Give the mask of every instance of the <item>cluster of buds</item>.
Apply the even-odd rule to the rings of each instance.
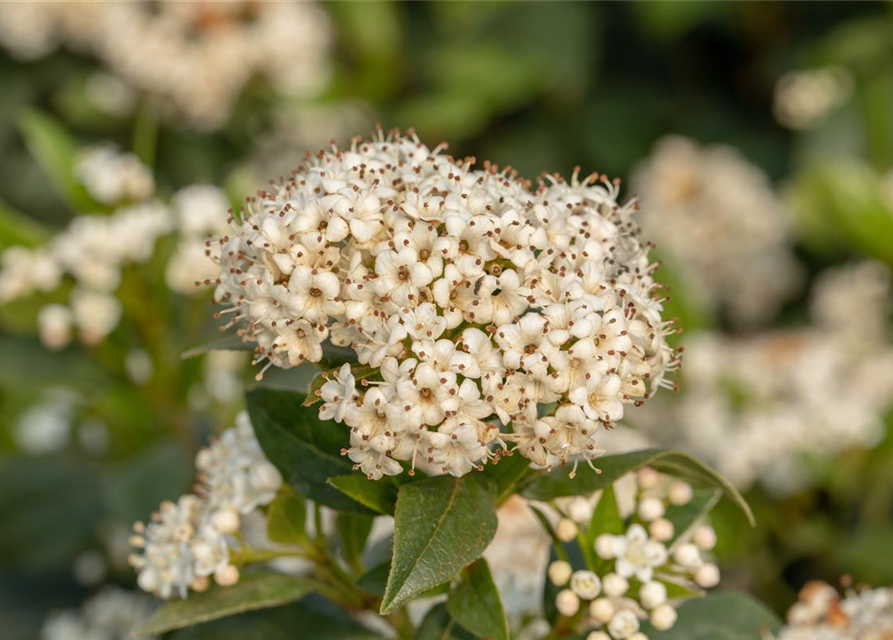
[[[701,523],[679,533],[668,515],[672,507],[683,507],[692,501],[694,494],[692,487],[683,481],[673,480],[649,468],[643,468],[629,482],[621,481],[617,486],[620,509],[627,512],[623,518],[623,530],[620,534],[602,533],[594,538],[595,557],[591,567],[577,570],[566,560],[557,560],[548,566],[548,578],[559,590],[554,604],[561,615],[570,617],[578,615],[583,607],[587,608],[580,623],[590,632],[586,640],[648,640],[640,630],[641,620],[648,619],[656,630],[672,629],[677,619],[675,604],[687,594],[691,596],[700,588],[715,587],[720,580],[717,566],[705,560],[703,552],[711,550],[716,542],[716,533],[708,526]],[[554,528],[556,535],[561,541],[591,540],[594,533],[588,530],[592,517],[592,503],[588,500],[576,497],[559,506],[564,513]],[[620,495],[627,488],[630,496]]]
[[[799,594],[799,599],[788,612],[787,623],[778,636],[778,640],[811,640],[818,638],[825,640],[882,640],[893,637],[893,588],[861,589],[850,589],[842,596],[832,585],[819,581],[813,581],[806,584]]]
[[[324,401],[320,415],[351,427],[350,457],[371,479],[403,472],[403,462],[461,476],[508,450],[509,445],[538,465],[548,466],[597,457],[596,430],[623,417],[625,406],[648,400],[678,362],[665,337],[674,330],[664,319],[651,264],[633,219],[638,203],[617,204],[618,184],[596,174],[566,180],[547,175],[535,190],[511,171],[487,164],[475,170],[473,159],[456,160],[420,143],[417,138],[379,132],[373,141],[355,140],[350,147],[311,154],[292,175],[250,201],[212,251],[221,254],[217,296],[245,340],[256,343],[257,361],[285,368],[322,360],[325,346],[349,347],[357,361],[331,373],[317,394]]]
[[[197,454],[196,465],[199,471],[198,493],[182,496],[176,503],[168,501],[162,504],[148,525],[137,521],[130,543],[140,551],[131,555],[130,562],[138,572],[138,586],[165,599],[175,595],[185,598],[189,590],[202,591],[209,587],[211,577],[222,586],[230,586],[239,581],[239,568],[231,562],[230,548],[241,528],[241,518],[273,500],[282,483],[282,478],[277,469],[265,458],[246,414],[241,413],[234,428],[226,431],[220,439]]]

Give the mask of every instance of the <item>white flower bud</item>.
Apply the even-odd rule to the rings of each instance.
[[[201,592],[205,591],[209,588],[210,584],[209,579],[205,576],[201,576],[194,579],[190,586],[191,589],[197,592]]]
[[[661,542],[665,542],[671,540],[675,533],[675,528],[672,522],[671,522],[665,518],[658,518],[650,523],[648,529],[650,536],[656,540]]]
[[[567,584],[571,577],[573,570],[571,566],[568,562],[562,560],[558,560],[551,563],[548,568],[548,575],[551,582],[557,586],[562,586]]]
[[[687,504],[690,502],[693,496],[693,492],[692,488],[688,483],[681,481],[676,481],[669,487],[668,494],[668,498],[671,504],[679,506]]]
[[[270,462],[264,459],[256,461],[251,468],[251,482],[254,487],[259,490],[272,491],[277,491],[283,483],[282,477],[278,469]]]
[[[601,582],[598,576],[592,571],[581,570],[573,573],[570,582],[571,589],[582,599],[587,600],[591,600],[598,596],[601,590]]]
[[[663,604],[652,611],[650,615],[650,619],[652,626],[661,631],[670,629],[675,625],[677,618],[677,612],[670,604]]]
[[[240,575],[238,568],[234,565],[230,564],[216,571],[214,575],[215,582],[222,587],[227,587],[235,585],[239,581]]]
[[[695,573],[694,578],[696,583],[703,588],[711,588],[716,586],[720,580],[720,573],[718,567],[713,564],[703,564]]]
[[[602,587],[606,596],[613,597],[619,597],[625,594],[629,588],[629,584],[627,579],[615,573],[610,573],[602,578]]]
[[[684,567],[692,568],[699,566],[702,562],[699,550],[694,544],[688,543],[679,546],[674,553],[674,558],[675,562]]]
[[[601,559],[609,560],[616,557],[617,540],[616,536],[609,534],[601,534],[596,538],[594,546],[597,554]]]
[[[663,516],[665,512],[665,508],[662,502],[656,498],[651,497],[642,499],[639,503],[637,511],[640,518],[645,521],[648,522],[652,521]]]
[[[616,612],[616,607],[612,601],[605,597],[594,600],[589,607],[590,614],[595,621],[600,624],[606,624],[613,617]]]
[[[565,510],[569,518],[580,524],[588,523],[592,516],[592,509],[589,503],[585,498],[575,497],[568,501]]]
[[[633,611],[626,609],[618,611],[607,625],[608,631],[612,637],[618,640],[626,640],[632,637],[635,633],[639,631],[640,625],[638,618]]]
[[[67,307],[57,304],[50,304],[43,307],[39,312],[38,319],[40,338],[42,342],[47,348],[55,350],[61,349],[68,345],[71,339],[72,321],[72,313]]]
[[[701,549],[705,550],[709,550],[713,549],[717,542],[717,538],[714,528],[704,525],[697,528],[692,537],[692,542]]]
[[[639,594],[639,600],[646,609],[653,609],[665,603],[667,599],[667,591],[666,587],[662,582],[652,581],[644,584],[641,588]]]
[[[641,632],[637,632],[628,638],[628,640],[649,640],[647,636],[643,633]]]
[[[580,601],[578,596],[574,592],[569,589],[564,589],[557,594],[555,604],[556,604],[556,608],[561,615],[569,617],[574,615],[578,612],[580,605]]]
[[[639,486],[643,489],[649,489],[655,487],[660,481],[660,473],[649,467],[644,467],[638,470],[638,480]]]
[[[586,640],[612,640],[608,634],[603,631],[592,631],[586,636]]]
[[[225,535],[232,535],[239,531],[240,525],[240,518],[239,514],[234,508],[227,506],[220,509],[213,513],[211,517],[211,524],[216,530]]]
[[[569,542],[575,539],[579,531],[577,524],[573,521],[567,518],[562,518],[557,524],[555,530],[556,536],[563,542]]]

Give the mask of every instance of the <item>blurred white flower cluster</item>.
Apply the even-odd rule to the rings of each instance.
[[[724,310],[732,321],[749,324],[769,318],[800,283],[800,272],[791,250],[791,229],[784,206],[774,192],[767,176],[760,168],[749,162],[734,148],[720,145],[702,147],[686,138],[671,135],[658,142],[650,158],[638,169],[633,185],[645,206],[640,220],[645,234],[656,241],[658,250],[682,286],[683,292],[709,311]]]
[[[842,67],[827,67],[794,71],[782,76],[776,83],[774,97],[774,114],[777,121],[788,128],[798,130],[807,129],[814,126],[848,101],[853,92],[854,80],[849,70]]]
[[[685,531],[677,531],[673,522],[667,517],[672,509],[688,506],[694,496],[693,488],[686,483],[663,475],[650,468],[644,468],[613,485],[623,522],[621,533],[601,533],[594,539],[594,550],[597,557],[595,570],[575,569],[566,560],[557,560],[549,565],[547,573],[550,581],[557,587],[564,587],[557,595],[555,605],[560,615],[575,616],[583,605],[589,609],[581,624],[590,631],[587,640],[648,640],[640,630],[640,621],[648,618],[655,629],[664,630],[672,628],[678,618],[674,602],[697,593],[699,588],[711,588],[718,584],[720,577],[718,568],[704,558],[703,552],[711,550],[717,541],[713,528],[695,521]],[[560,540],[568,542],[578,538],[589,540],[593,537],[588,529],[602,523],[592,521],[593,501],[581,498],[571,498],[557,504],[562,516],[555,526],[555,533]],[[595,496],[595,507],[605,497],[602,491]]]
[[[862,263],[825,272],[816,285],[812,304],[813,324],[808,328],[776,331],[745,338],[726,337],[718,334],[695,334],[685,341],[686,364],[681,385],[683,393],[671,403],[647,408],[633,416],[633,423],[651,435],[656,441],[682,447],[712,463],[737,486],[745,489],[757,480],[782,494],[798,488],[809,479],[804,463],[809,456],[828,456],[852,447],[872,447],[884,436],[884,415],[893,403],[893,351],[889,339],[891,289],[889,270],[880,263]]]
[[[663,320],[651,263],[632,217],[637,203],[617,204],[618,185],[596,175],[567,182],[552,176],[535,191],[509,171],[487,164],[479,171],[469,159],[457,161],[423,145],[415,138],[380,132],[373,141],[355,140],[350,148],[312,154],[292,176],[251,199],[231,235],[219,238],[221,268],[216,295],[245,341],[257,343],[258,361],[285,368],[322,360],[324,342],[352,349],[360,363],[343,367],[316,392],[324,402],[319,416],[351,426],[350,458],[371,478],[399,474],[404,460],[460,476],[506,450],[508,441],[538,465],[551,465],[599,455],[593,439],[599,425],[621,419],[626,404],[641,403],[666,383],[664,376],[677,362],[664,337],[674,329]],[[557,408],[540,417],[536,408],[551,403]],[[512,426],[512,434],[502,432],[494,419]]]
[[[211,575],[220,586],[230,586],[239,581],[239,569],[231,560],[230,548],[241,528],[243,517],[272,501],[282,483],[282,476],[263,454],[247,414],[243,412],[237,418],[235,427],[224,432],[220,439],[198,453],[196,459],[199,486],[198,494],[183,495],[177,502],[164,502],[147,525],[141,522],[135,524],[131,543],[138,551],[129,558],[138,573],[138,586],[165,599],[175,595],[185,598],[189,589],[202,591],[208,587]]]
[[[141,594],[124,590],[114,587],[105,587],[82,606],[81,610],[67,610],[51,614],[43,625],[41,631],[41,640],[119,640],[132,637],[132,633],[149,618],[154,608],[152,600]],[[143,636],[148,640],[153,640],[154,637]]]
[[[97,344],[118,326],[122,315],[122,303],[116,295],[125,266],[149,262],[161,237],[177,232],[178,245],[166,268],[167,281],[172,290],[186,294],[195,292],[197,283],[209,283],[217,274],[217,267],[204,243],[208,235],[219,232],[227,226],[228,202],[222,191],[212,186],[196,185],[184,188],[175,194],[172,207],[152,197],[155,183],[148,169],[131,154],[119,153],[108,145],[84,150],[75,165],[75,173],[95,200],[115,207],[110,215],[95,214],[79,216],[44,246],[32,249],[14,246],[0,254],[0,305],[35,294],[62,292],[68,303],[50,302],[41,308],[38,318],[41,339],[49,348],[62,348],[70,342],[73,330],[77,328],[80,340],[86,344]],[[57,301],[61,295],[55,294],[47,297]]]
[[[893,588],[861,589],[850,589],[842,597],[835,588],[823,582],[810,582],[802,589],[798,601],[788,612],[788,623],[777,636],[777,640],[882,640],[893,637]]]
[[[229,2],[201,0],[163,0],[155,3],[148,0],[111,3],[53,2],[3,3],[0,7],[0,42],[19,59],[31,60],[46,56],[61,45],[96,57],[126,84],[157,99],[158,107],[182,118],[189,124],[199,129],[214,129],[224,125],[244,86],[258,76],[268,79],[278,91],[295,96],[317,95],[329,76],[329,55],[332,37],[328,18],[316,5],[306,2],[260,2],[249,0]]]

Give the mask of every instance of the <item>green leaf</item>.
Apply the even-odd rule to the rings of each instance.
[[[398,493],[396,484],[389,478],[383,478],[377,481],[370,480],[361,474],[355,473],[354,474],[337,476],[328,479],[328,483],[357,502],[382,515],[394,515]]]
[[[692,499],[686,505],[670,505],[667,509],[665,516],[674,526],[675,532],[673,540],[685,537],[694,527],[698,526],[714,507],[723,495],[720,489],[704,487],[694,487]]]
[[[472,640],[475,636],[463,629],[447,612],[445,604],[441,603],[432,608],[425,616],[416,633],[415,640]]]
[[[0,248],[16,245],[34,247],[42,244],[50,237],[50,232],[35,220],[0,201]]]
[[[302,406],[304,396],[296,392],[265,387],[257,387],[246,391],[247,408],[258,439],[267,457],[280,471],[288,483],[299,493],[319,503],[338,510],[367,514],[372,512],[327,483],[329,478],[352,472],[352,464],[339,452],[350,445],[348,430],[337,423],[320,421],[316,411]]]
[[[494,535],[497,527],[495,482],[479,474],[469,474],[460,478],[445,476],[430,478],[402,486],[399,491],[395,516],[394,548],[390,575],[381,607],[382,615],[420,593],[453,577],[465,566],[478,558]]]
[[[661,472],[699,482],[722,490],[746,516],[751,525],[755,524],[752,511],[738,491],[724,478],[706,464],[683,452],[673,450],[648,449],[621,454],[606,456],[598,460],[599,474],[586,466],[582,466],[574,478],[570,478],[566,469],[558,467],[549,473],[541,472],[524,486],[521,492],[528,499],[546,501],[563,496],[588,495],[608,486],[625,474],[644,466],[650,466]]]
[[[494,582],[487,561],[479,558],[475,563],[463,570],[461,580],[455,589],[450,592],[446,604],[447,611],[461,626],[481,638],[496,640],[507,640],[509,636],[508,623],[498,590]]]
[[[678,620],[675,626],[667,631],[657,631],[646,621],[642,627],[642,632],[653,640],[763,640],[765,632],[775,633],[781,628],[782,622],[771,610],[748,595],[734,592],[717,592],[698,600],[692,600],[682,605],[678,611]]]
[[[518,484],[528,471],[529,467],[529,460],[516,453],[512,455],[502,456],[497,462],[487,465],[482,473],[496,482],[497,488],[497,504],[501,504],[512,495]]]
[[[348,513],[338,513],[336,521],[336,528],[338,532],[341,545],[341,554],[351,567],[362,569],[361,557],[365,548],[366,542],[371,531],[374,517]]]
[[[179,631],[172,636],[172,640],[304,640],[308,638],[315,640],[380,640],[380,636],[370,631],[352,619],[349,613],[316,595],[311,595],[298,602],[276,608],[242,614],[198,625]]]
[[[594,544],[597,537],[603,534],[622,535],[625,531],[625,524],[619,510],[615,491],[613,485],[603,489],[593,512],[589,525],[584,535],[583,548],[584,554],[593,569],[597,572],[601,570],[607,572],[610,567],[610,562],[599,558],[594,550]]]
[[[287,487],[284,487],[269,506],[267,513],[267,534],[271,541],[283,544],[298,544],[307,540],[306,523],[306,515],[307,506],[305,498]]]
[[[57,191],[76,212],[85,213],[96,211],[104,208],[91,198],[82,184],[74,177],[74,167],[79,149],[77,142],[71,137],[62,124],[47,114],[34,110],[25,113],[19,122],[19,129],[29,150],[46,174]]]
[[[206,592],[190,594],[187,599],[169,601],[156,611],[151,619],[134,631],[135,636],[157,635],[173,630],[249,611],[279,606],[302,598],[316,588],[311,579],[268,572],[245,572],[236,585],[229,587],[211,586]]]
[[[212,351],[253,351],[255,348],[255,344],[250,342],[244,342],[240,336],[235,334],[229,334],[218,339],[212,340],[188,349],[182,352],[180,356],[183,360],[190,359]]]
[[[669,576],[659,576],[654,579],[664,584],[667,590],[667,600],[684,600],[704,597],[706,592],[693,583],[681,580],[675,577]]]

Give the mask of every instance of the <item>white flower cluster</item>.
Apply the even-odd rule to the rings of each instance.
[[[201,591],[207,588],[211,575],[220,586],[230,586],[239,580],[239,570],[231,561],[229,548],[233,535],[239,532],[243,516],[272,501],[283,481],[278,471],[264,456],[247,415],[243,412],[237,419],[235,428],[228,430],[220,439],[198,453],[196,459],[200,495],[189,494],[181,497],[177,503],[165,502],[148,525],[138,521],[134,526],[135,535],[131,537],[131,545],[141,551],[130,556],[130,562],[138,572],[138,586],[165,599],[175,595],[185,598],[189,589]]]
[[[634,185],[645,206],[640,222],[648,237],[658,239],[658,249],[675,275],[683,281],[685,293],[707,310],[725,310],[734,322],[746,324],[763,320],[772,315],[800,281],[800,273],[791,251],[790,226],[786,212],[763,171],[743,158],[737,150],[726,146],[701,147],[687,138],[670,136],[658,142],[652,155],[636,173]]]
[[[131,637],[133,632],[151,616],[154,606],[149,598],[141,594],[112,587],[105,587],[83,605],[82,610],[65,610],[50,615],[41,628],[40,640],[120,640]],[[154,637],[143,636],[148,640],[154,640]]]
[[[893,636],[893,588],[884,588],[857,590],[851,588],[842,598],[835,588],[823,582],[810,582],[802,589],[798,602],[788,611],[788,623],[777,636],[777,640],[882,640]]]
[[[774,94],[774,114],[777,121],[784,126],[796,130],[808,129],[816,125],[838,108],[847,102],[853,93],[854,81],[852,73],[844,67],[827,67],[794,71],[783,75],[776,83]]]
[[[285,368],[322,360],[324,342],[353,349],[359,364],[344,366],[317,391],[324,402],[319,416],[351,426],[350,458],[371,478],[399,474],[405,460],[459,476],[482,465],[510,440],[523,455],[543,466],[599,455],[593,440],[599,425],[621,419],[626,404],[639,403],[651,396],[677,362],[664,337],[673,328],[661,318],[661,301],[653,297],[653,269],[632,218],[637,203],[617,204],[617,184],[594,175],[568,183],[554,177],[534,192],[512,174],[486,164],[482,171],[423,146],[416,138],[380,134],[372,141],[355,140],[349,149],[314,154],[289,178],[251,200],[231,235],[219,239],[221,262],[216,299],[230,304],[231,324],[241,322],[243,339],[257,343],[258,359]],[[540,416],[537,408],[552,403],[555,408]],[[496,420],[512,427],[512,434],[501,432]]]
[[[131,153],[121,153],[112,145],[105,144],[89,148],[81,152],[75,162],[73,170],[75,176],[85,187],[90,195],[96,200],[104,204],[116,204],[126,201],[139,201],[151,197],[155,188],[154,179],[148,167],[142,163],[138,157]]]
[[[95,56],[126,83],[157,98],[159,107],[184,118],[187,123],[201,129],[214,129],[224,125],[242,89],[256,76],[266,77],[280,92],[300,96],[318,94],[329,75],[329,53],[332,37],[328,18],[315,4],[304,2],[259,2],[253,1],[163,0],[157,3],[145,0],[115,3],[47,2],[3,3],[0,7],[0,42],[21,59],[39,59],[61,45]]]
[[[602,564],[598,570],[576,570],[565,560],[554,561],[548,568],[548,577],[554,585],[565,588],[556,595],[556,609],[564,616],[575,616],[583,603],[588,603],[588,614],[581,623],[590,631],[586,640],[648,640],[640,630],[640,620],[647,618],[657,630],[673,628],[678,617],[670,588],[683,586],[688,590],[716,587],[720,577],[718,568],[704,559],[702,552],[711,550],[716,542],[716,533],[708,526],[699,523],[688,531],[676,532],[673,523],[665,517],[669,508],[687,505],[693,499],[693,489],[687,483],[669,478],[649,468],[644,468],[615,485],[625,522],[625,533],[618,535],[603,533],[595,539],[594,549]],[[570,541],[577,538],[580,527],[589,527],[593,508],[591,501],[573,497],[558,506],[565,512],[554,528],[559,540]]]
[[[884,416],[893,403],[893,349],[889,341],[890,278],[882,264],[861,264],[827,272],[820,279],[813,300],[814,325],[808,328],[777,331],[746,338],[735,338],[709,333],[687,335],[685,342],[686,368],[681,382],[682,394],[671,403],[653,405],[633,415],[631,422],[662,445],[681,447],[708,461],[742,490],[758,480],[777,493],[788,493],[810,482],[806,457],[824,459],[853,447],[871,448],[885,436]]]
[[[157,241],[162,237],[177,231],[177,246],[166,267],[166,280],[172,290],[185,294],[194,293],[198,284],[208,285],[216,278],[218,266],[205,242],[208,236],[226,229],[229,205],[224,193],[214,186],[192,185],[174,194],[172,207],[157,200],[139,200],[153,196],[154,182],[147,168],[130,154],[121,154],[106,146],[84,152],[75,171],[95,199],[109,203],[134,202],[116,209],[109,215],[82,215],[74,218],[67,228],[54,237],[44,246],[35,249],[13,246],[0,254],[0,305],[35,294],[47,294],[60,288],[67,275],[73,282],[66,305],[56,302],[47,304],[39,311],[38,322],[41,339],[48,348],[61,349],[70,342],[73,328],[78,328],[80,340],[86,344],[97,344],[119,325],[123,307],[115,294],[126,265],[145,263],[154,255]]]

